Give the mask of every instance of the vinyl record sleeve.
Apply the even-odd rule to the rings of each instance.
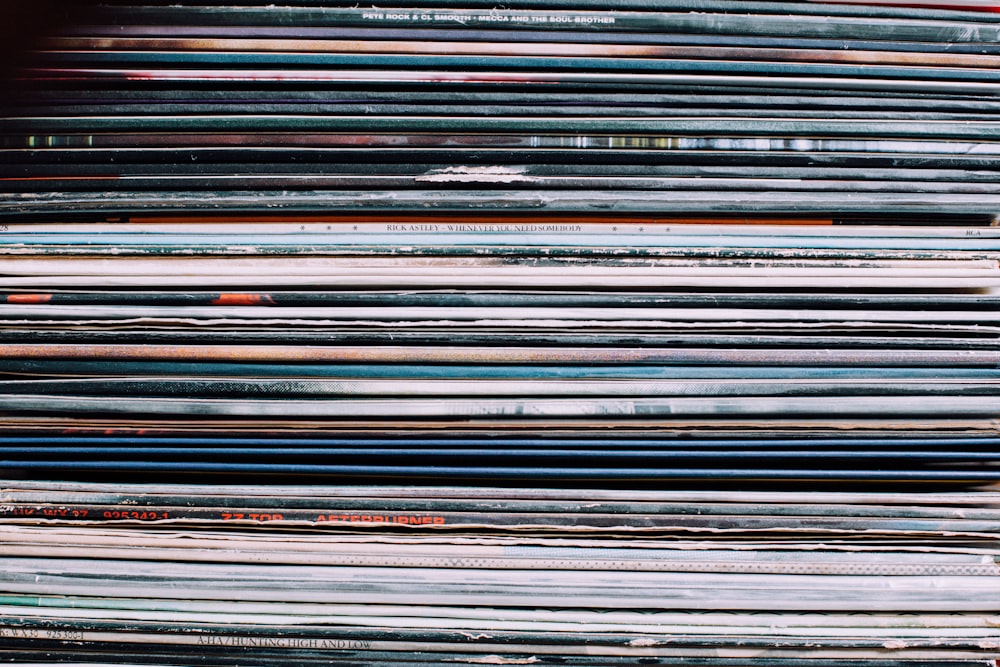
[[[611,610],[689,610],[862,612],[871,611],[983,612],[993,610],[989,598],[995,595],[993,574],[954,575],[760,574],[737,572],[677,572],[538,570],[505,570],[411,567],[305,566],[268,564],[160,563],[154,572],[135,570],[124,576],[108,575],[129,566],[131,561],[4,557],[4,576],[0,586],[6,595],[56,595],[135,598],[158,600],[364,604],[470,606],[595,607]],[[598,639],[594,633],[566,633],[565,643],[582,645]],[[330,636],[360,629],[312,626],[310,634]],[[885,650],[880,640],[857,639],[837,643]],[[975,642],[944,640],[945,647],[928,639],[927,647],[973,648]],[[636,636],[607,634],[603,640],[626,645]],[[758,641],[748,640],[762,648],[774,640],[763,636]],[[711,643],[724,648],[731,639],[722,637]],[[851,559],[862,563],[869,559],[855,554]],[[723,600],[709,600],[714,590]],[[383,627],[374,631],[390,637]],[[475,577],[455,577],[458,572]]]
[[[512,27],[533,30],[565,29],[603,31],[643,31],[705,34],[713,33],[794,37],[874,39],[901,41],[960,42],[974,41],[995,42],[1000,29],[989,13],[947,14],[948,21],[926,21],[874,16],[839,16],[827,10],[831,5],[822,9],[822,14],[777,12],[758,14],[717,11],[590,11],[491,8],[487,10],[450,7],[445,13],[418,7],[382,8],[380,7],[282,7],[282,23],[300,26],[443,27]],[[111,10],[111,16],[122,22],[173,25],[266,25],[275,23],[274,9],[260,7],[171,7],[133,6]]]
[[[76,52],[81,63],[87,60],[82,51],[121,52],[212,51],[242,53],[258,52],[307,53],[380,53],[540,57],[545,56],[562,56],[568,59],[585,57],[709,59],[713,60],[848,63],[862,64],[994,68],[1000,64],[987,48],[975,54],[900,51],[894,42],[873,43],[868,50],[835,51],[833,42],[826,48],[798,48],[783,41],[778,48],[753,43],[752,39],[717,38],[718,45],[703,45],[708,39],[690,38],[686,40],[677,35],[635,34],[606,35],[598,39],[588,34],[563,35],[557,32],[542,34],[520,31],[471,31],[459,33],[440,30],[380,31],[304,30],[302,34],[290,30],[276,34],[274,29],[235,28],[191,31],[165,26],[149,37],[133,26],[109,27],[98,30],[108,36],[79,35],[49,38],[39,58],[44,58],[50,53]],[[394,34],[398,39],[369,40],[381,33]],[[355,32],[355,39],[338,38],[345,32]],[[933,51],[933,45],[924,44],[926,49]]]
[[[600,192],[509,190],[467,190],[267,191],[188,192],[184,191],[68,192],[23,193],[12,199],[0,200],[0,216],[29,214],[43,204],[52,215],[90,213],[113,214],[139,214],[175,212],[205,213],[218,211],[247,212],[265,206],[294,213],[313,212],[341,212],[355,210],[359,198],[365,199],[367,210],[390,211],[413,211],[418,209],[457,212],[472,208],[491,211],[549,211],[555,213],[602,213],[610,209],[624,213],[648,213],[652,212],[774,214],[826,213],[835,207],[845,213],[875,214],[896,212],[903,208],[921,214],[929,214],[942,209],[961,214],[994,215],[1000,204],[1000,195],[981,194],[903,193],[861,193],[846,201],[840,193],[809,193],[775,190],[751,193],[735,191],[689,191],[680,196],[674,192],[640,191]],[[961,239],[948,244],[924,244],[920,247],[942,250],[983,247],[984,241]],[[466,236],[464,244],[490,245],[489,239]],[[650,245],[643,238],[621,238],[624,245]],[[395,243],[420,245],[420,239],[401,237]],[[896,243],[886,245],[889,250],[918,246]],[[561,239],[539,240],[544,245],[562,245]],[[847,246],[847,240],[840,240],[834,247]],[[587,239],[581,238],[577,244],[586,244]]]

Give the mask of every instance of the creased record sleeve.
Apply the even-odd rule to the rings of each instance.
[[[239,178],[218,174],[148,176],[136,175],[68,177],[64,175],[24,178],[6,178],[0,184],[0,188],[16,188],[20,190],[76,190],[92,187],[96,181],[110,189],[134,188],[145,189],[159,187],[167,189],[188,189],[230,187],[235,184],[249,188],[257,186],[265,188],[282,187],[311,189],[364,187],[368,185],[410,187],[420,182],[405,176],[309,176],[277,173],[264,176],[245,176]],[[540,188],[580,189],[586,187],[612,187],[623,184],[638,190],[681,191],[716,188],[723,190],[729,187],[741,187],[751,192],[779,186],[790,191],[809,190],[817,192],[937,192],[963,194],[994,194],[997,183],[972,183],[952,184],[932,182],[911,182],[904,186],[896,182],[848,182],[815,180],[807,183],[790,182],[786,178],[770,185],[762,179],[636,178],[627,180],[608,177],[564,179],[533,179],[532,183]]]
[[[268,163],[253,165],[245,175],[248,183],[286,183],[303,187],[393,184],[412,187],[420,183],[504,183],[566,188],[625,186],[641,189],[692,187],[696,178],[705,179],[701,186],[761,188],[776,186],[822,190],[857,188],[873,190],[929,188],[976,191],[997,182],[996,174],[948,169],[887,169],[844,166],[827,168],[757,164],[718,166],[673,164],[623,165],[491,165],[456,167],[431,164],[385,164],[377,162],[356,163],[348,170],[315,165]],[[29,189],[32,177],[42,182],[37,185],[62,184],[68,189],[94,185],[93,179],[105,179],[108,189],[130,184],[147,187],[159,182],[165,187],[231,182],[234,177],[221,172],[238,167],[229,162],[189,165],[141,164],[118,164],[113,179],[106,167],[58,160],[36,165],[39,176],[29,177],[9,164],[0,164],[3,187]],[[752,221],[693,216],[688,222],[678,218],[676,224],[716,224],[723,228],[737,224],[803,226],[812,224],[851,225],[850,219],[834,220],[832,216],[788,217],[783,220],[761,216]],[[969,226],[986,226],[989,216],[969,216],[964,219]],[[941,215],[936,225],[961,224],[963,217]],[[911,225],[933,228],[914,214]],[[857,223],[877,228],[878,216]],[[883,225],[900,224],[890,216],[882,217]],[[575,224],[594,222],[583,216],[576,216]],[[400,222],[418,222],[416,215]],[[557,223],[560,216],[553,216],[549,224]],[[49,224],[38,231],[57,226]],[[221,221],[214,228],[225,227]]]

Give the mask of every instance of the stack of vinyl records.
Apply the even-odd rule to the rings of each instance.
[[[213,666],[523,664],[748,667],[994,667],[1000,658],[1000,77],[1000,13],[995,2],[787,2],[767,0],[545,0],[358,3],[106,0],[64,7],[10,74],[0,134],[0,661],[18,664]]]

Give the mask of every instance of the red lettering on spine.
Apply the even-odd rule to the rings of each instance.
[[[6,297],[7,303],[14,304],[37,304],[48,303],[52,298],[52,294],[11,294]]]
[[[270,295],[266,294],[234,293],[222,293],[210,303],[214,305],[226,306],[230,305],[247,306],[274,305],[274,300]]]

